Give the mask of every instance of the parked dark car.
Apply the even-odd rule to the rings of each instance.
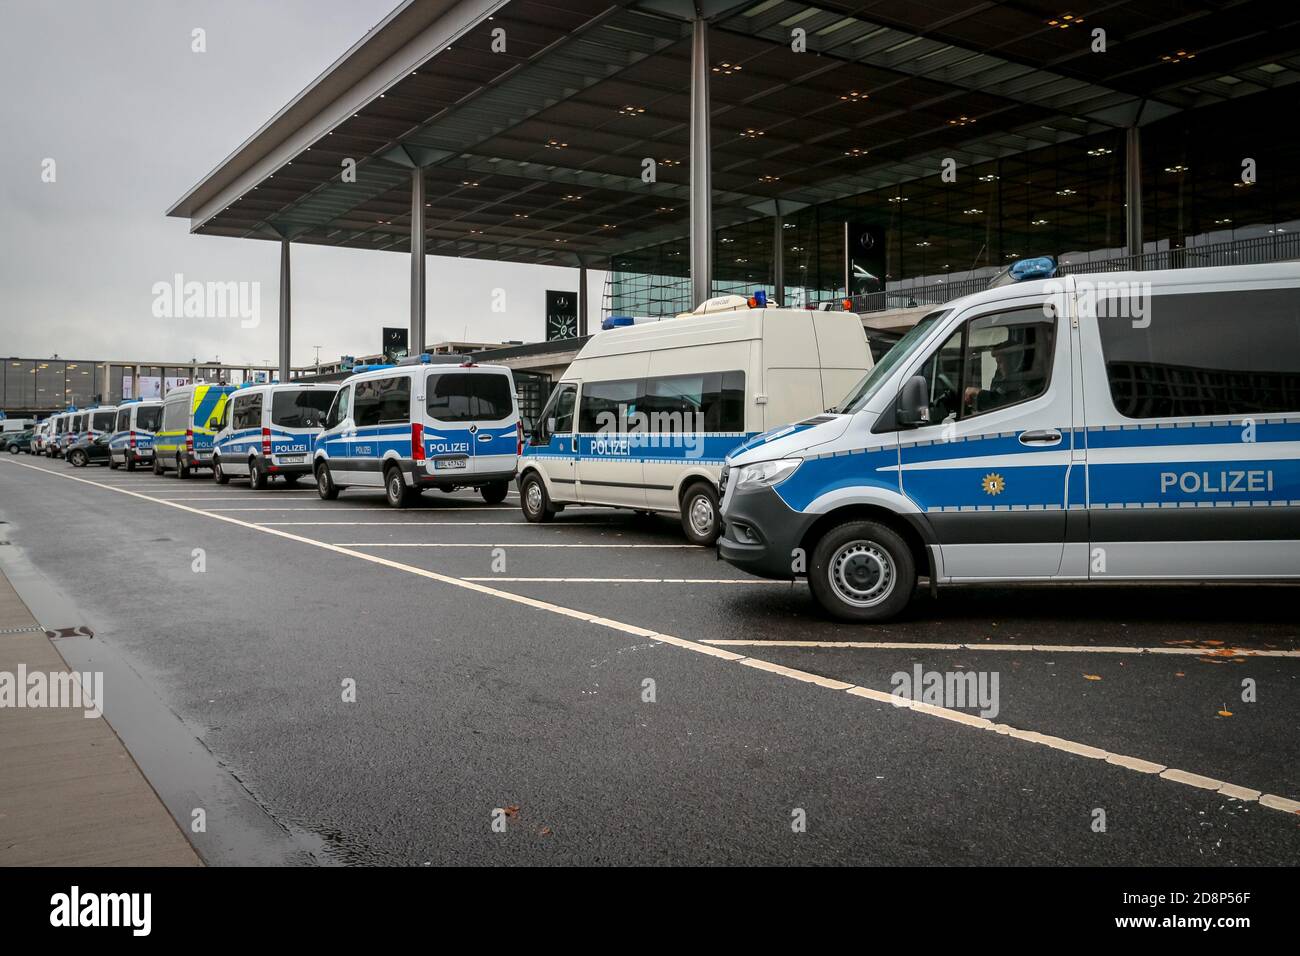
[[[3,436],[3,448],[11,454],[17,454],[21,451],[31,452],[31,445],[33,434],[32,429],[27,431],[6,433]]]
[[[109,436],[105,434],[93,439],[82,439],[71,446],[67,451],[65,456],[69,463],[76,467],[85,467],[90,464],[108,464],[110,456],[109,447]]]

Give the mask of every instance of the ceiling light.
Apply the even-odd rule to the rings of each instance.
[[[764,131],[751,128],[747,128],[739,134],[742,138],[752,139],[756,139],[765,135]]]
[[[974,208],[970,208],[963,211],[962,215],[980,215],[984,213],[984,209]]]
[[[868,154],[868,150],[856,147],[845,151],[843,155],[855,158],[859,158]]]
[[[957,118],[948,120],[948,125],[953,126],[963,126],[975,124],[976,119],[965,115],[962,115]]]
[[[562,142],[557,139],[551,138],[544,144],[545,148],[560,149],[567,148],[569,144],[566,142]]]
[[[1189,171],[1189,167],[1181,164],[1165,167],[1164,171],[1168,173],[1179,174]]]
[[[869,98],[867,93],[855,90],[851,90],[846,94],[840,96],[839,99],[845,102],[862,102]]]
[[[1184,50],[1179,50],[1174,53],[1161,56],[1161,62],[1176,63],[1181,62],[1195,58],[1196,54],[1188,52]]]
[[[759,177],[759,182],[768,184],[780,181],[780,176],[764,175]]]
[[[579,195],[573,194],[567,194],[562,197],[564,201],[579,201],[583,198]]]
[[[1046,23],[1053,28],[1066,29],[1074,25],[1082,24],[1085,20],[1070,13],[1066,13],[1057,18],[1049,19]]]
[[[997,180],[1000,178],[994,174],[986,174],[979,177],[978,178],[980,182],[992,182]]]
[[[1039,218],[1031,221],[1031,225],[1038,226],[1046,225],[1050,222],[1048,220]]]
[[[619,113],[630,116],[637,116],[645,113],[645,108],[632,105],[625,105],[619,109]]]
[[[712,68],[712,73],[728,76],[734,73],[742,71],[743,66],[725,61]]]
[[[1109,155],[1113,152],[1110,148],[1100,147],[1086,151],[1088,156],[1098,157],[1108,155]]]
[[[1056,195],[1066,197],[1076,194],[1076,191],[1070,188],[1065,188],[1056,191]]]
[[[889,197],[888,200],[889,203],[900,203],[909,201],[907,197],[896,196],[894,197]]]

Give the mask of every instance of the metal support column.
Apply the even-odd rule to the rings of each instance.
[[[1140,257],[1143,250],[1142,194],[1140,138],[1140,129],[1135,125],[1126,130],[1125,171],[1126,231],[1126,252],[1129,257],[1138,257],[1133,263],[1134,268],[1142,269],[1142,261]]]
[[[784,224],[780,208],[780,203],[778,199],[774,203],[773,265],[773,283],[775,304],[783,307],[785,298],[784,275],[783,239]]]
[[[426,298],[425,225],[425,187],[423,170],[417,166],[411,170],[411,234],[410,238],[411,270],[411,294],[408,354],[415,355],[422,353],[426,344]]]
[[[587,289],[588,279],[588,272],[585,256],[579,256],[579,277],[577,307],[577,334],[579,337],[588,335]]]
[[[282,237],[280,254],[279,301],[279,381],[288,383],[290,377],[290,332],[291,324],[290,243],[288,237]]]
[[[708,57],[708,24],[702,17],[693,22],[691,57],[690,199],[690,258],[693,307],[711,297],[713,238],[711,207],[710,68]]]

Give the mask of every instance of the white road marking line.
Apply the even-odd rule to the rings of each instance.
[[[685,549],[698,550],[697,546],[690,544],[624,544],[620,543],[564,544],[530,543],[461,543],[439,542],[401,543],[386,542],[378,543],[365,543],[349,542],[333,545],[342,548],[507,548],[566,548],[573,549],[590,548],[613,549]],[[260,524],[249,527],[267,528],[267,525]]]
[[[60,477],[275,536],[525,606],[738,663],[792,679],[950,721],[966,727],[996,733],[1082,757],[1101,760],[1131,772],[1158,773],[1164,780],[1201,788],[1216,783],[1215,791],[1234,797],[1256,791],[1125,755],[1115,754],[1096,747],[1032,731],[1022,730],[959,711],[918,702],[874,689],[851,685],[764,660],[748,657],[713,646],[649,630],[566,607],[358,551],[233,518],[90,480],[11,460],[11,465],[54,474]],[[1300,813],[1300,801],[1263,793],[1257,799],[1261,806],[1292,814]],[[613,547],[662,547],[634,545]]]
[[[700,584],[723,585],[788,585],[788,582],[759,579],[717,579],[653,578],[573,577],[511,577],[489,576],[487,577],[467,577],[463,580],[481,582],[493,581],[501,583],[626,583],[649,584]],[[704,641],[715,645],[720,642]]]
[[[259,521],[254,523],[264,527],[313,527],[332,526],[355,527],[399,527],[410,528],[419,527],[492,525],[535,528],[542,530],[554,530],[558,527],[571,527],[602,528],[606,526],[599,522],[570,521],[560,525],[547,528],[526,522],[522,520],[512,521],[484,522],[460,521],[284,521]]]
[[[1021,652],[1180,655],[1203,657],[1207,655],[1221,657],[1238,656],[1300,658],[1300,651],[1214,647],[1191,648],[1179,647],[1100,646],[1023,644],[982,644],[927,642],[755,640],[719,640],[702,641],[715,646],[804,647],[853,649],[984,651]]]
[[[387,509],[382,505],[366,506],[335,506],[323,502],[320,506],[306,507],[282,507],[211,508],[206,510],[221,513],[271,512],[302,511],[332,513],[338,511],[362,511],[374,513],[384,513]],[[522,512],[520,508],[491,506],[447,506],[424,509],[414,509],[403,512],[413,517],[425,514],[435,514],[452,511],[474,511],[478,512],[503,511],[519,513],[522,518]],[[174,501],[180,499],[165,499]]]

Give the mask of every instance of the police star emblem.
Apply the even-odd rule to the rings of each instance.
[[[982,487],[985,493],[994,496],[1001,494],[1005,489],[1005,482],[1002,476],[996,473],[990,473],[985,476],[982,481]]]

